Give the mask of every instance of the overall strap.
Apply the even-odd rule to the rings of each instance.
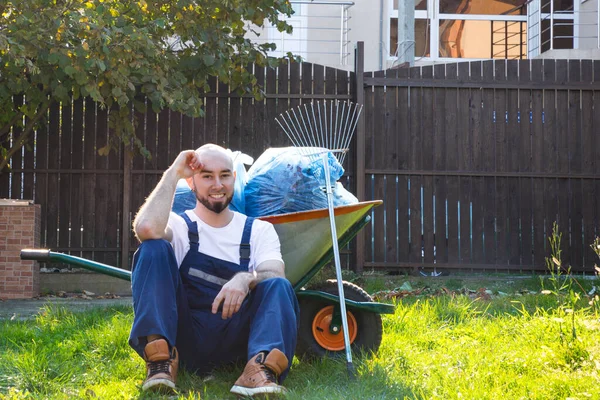
[[[188,236],[190,244],[191,247],[193,245],[198,246],[199,239],[198,234],[197,222],[192,222],[188,215],[184,212],[183,213],[179,215],[184,219],[188,227]]]
[[[249,264],[251,251],[250,246],[250,240],[252,228],[253,223],[255,218],[247,217],[244,227],[241,241],[240,246],[240,265],[243,270],[247,270]]]

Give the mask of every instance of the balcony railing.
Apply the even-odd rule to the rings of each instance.
[[[585,50],[600,49],[600,0],[589,0],[580,4],[578,0],[574,1],[575,6],[556,10],[554,1],[542,0],[532,0],[527,3],[528,9],[528,41],[529,47],[528,54],[530,58],[550,50],[559,49],[570,49]]]
[[[348,38],[350,17],[349,9],[354,5],[354,1],[302,0],[291,0],[290,2],[295,11],[291,18],[285,18],[294,28],[292,34],[278,32],[275,26],[268,25],[264,33],[251,39],[256,42],[269,42],[277,44],[277,48],[271,55],[282,56],[290,52],[310,61],[316,58],[328,58],[331,64],[347,65],[351,54],[350,43]]]

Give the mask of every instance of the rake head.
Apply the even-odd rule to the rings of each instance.
[[[305,156],[312,158],[319,157],[320,153],[314,148],[321,148],[333,153],[341,165],[344,161],[363,106],[350,102],[341,102],[337,100],[328,101],[324,100],[300,105],[281,114],[275,119],[294,146],[299,148]]]

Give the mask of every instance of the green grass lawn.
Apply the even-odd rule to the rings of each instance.
[[[359,377],[354,381],[348,381],[344,360],[323,359],[308,362],[295,360],[286,384],[291,399],[600,399],[600,318],[597,303],[591,307],[583,293],[573,312],[566,298],[541,294],[538,278],[529,279],[453,277],[444,279],[401,277],[395,280],[381,276],[360,278],[361,285],[382,300],[397,302],[395,315],[383,315],[384,331],[383,342],[377,354],[354,357]],[[99,309],[84,313],[75,313],[59,308],[48,307],[35,321],[0,321],[0,399],[116,399],[151,398],[140,392],[140,385],[145,375],[144,363],[126,344],[133,315],[130,307]],[[217,370],[211,377],[203,379],[183,372],[179,378],[179,399],[233,399],[228,390],[241,371],[241,367]],[[599,285],[597,280],[584,282],[584,291]]]

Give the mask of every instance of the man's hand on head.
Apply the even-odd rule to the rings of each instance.
[[[173,163],[172,166],[177,172],[178,177],[181,178],[186,179],[191,177],[202,170],[203,164],[200,159],[199,155],[196,151],[192,150],[183,150],[178,156]]]
[[[237,274],[229,281],[225,284],[215,298],[212,305],[212,313],[216,314],[221,304],[223,305],[222,310],[222,318],[227,319],[233,316],[233,314],[239,311],[243,301],[249,293],[251,284],[254,279],[254,274],[244,272]]]

